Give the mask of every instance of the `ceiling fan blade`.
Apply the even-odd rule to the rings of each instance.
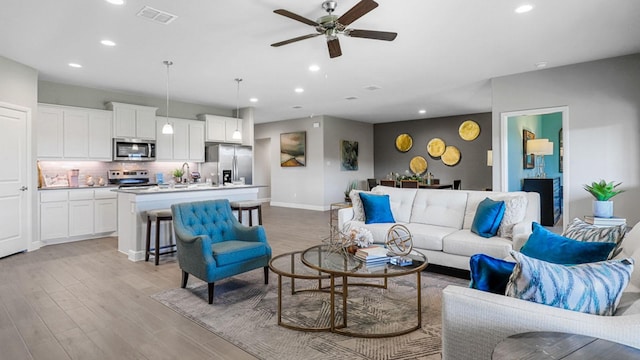
[[[330,56],[330,58],[333,58],[338,57],[342,55],[340,44],[338,39],[334,37],[334,39],[327,41],[328,48]]]
[[[316,22],[291,12],[283,9],[276,9],[278,10],[274,10],[274,13],[278,14],[309,25],[314,26],[320,25]]]
[[[382,40],[389,41],[393,41],[396,37],[398,33],[392,32],[375,31],[367,30],[347,29],[344,34],[351,37],[367,38],[372,39]]]
[[[372,0],[362,0],[354,6],[341,16],[338,18],[337,22],[345,26],[347,26],[377,7],[378,7],[378,3]]]
[[[321,35],[321,34],[317,33],[319,34],[310,34],[294,38],[279,42],[271,44],[272,47],[277,47],[295,42],[307,39]]]

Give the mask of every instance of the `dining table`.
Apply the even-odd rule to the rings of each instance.
[[[453,184],[428,184],[420,183],[418,184],[419,188],[432,189],[453,189]]]

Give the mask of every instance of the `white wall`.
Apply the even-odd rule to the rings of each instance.
[[[639,205],[640,197],[640,54],[626,56],[496,78],[492,80],[493,104],[493,147],[494,165],[493,169],[494,189],[499,189],[501,168],[500,149],[501,144],[500,117],[501,112],[561,106],[569,106],[569,124],[563,131],[565,140],[564,174],[565,194],[568,198],[568,210],[569,219],[590,214],[592,197],[582,188],[583,184],[602,179],[621,182],[626,192],[615,197],[615,216],[626,217],[630,226],[640,221]]]

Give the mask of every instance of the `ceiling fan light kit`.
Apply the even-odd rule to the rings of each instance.
[[[339,39],[339,35],[343,35],[353,37],[389,41],[393,41],[396,37],[398,33],[380,31],[352,29],[346,28],[352,23],[379,6],[374,0],[362,0],[341,16],[333,15],[337,5],[337,1],[326,1],[322,3],[322,8],[328,13],[314,21],[283,9],[274,10],[274,13],[278,14],[314,27],[317,33],[300,36],[283,41],[271,44],[274,48],[321,35],[325,35],[330,58],[338,57],[342,55]]]

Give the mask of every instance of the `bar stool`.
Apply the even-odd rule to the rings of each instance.
[[[238,221],[242,224],[242,215],[244,210],[248,211],[249,219],[249,226],[253,226],[253,218],[252,214],[253,210],[257,210],[258,216],[258,224],[262,226],[262,215],[261,202],[257,201],[234,201],[229,203],[232,210],[238,210]]]
[[[160,248],[160,229],[162,221],[172,221],[172,213],[170,209],[159,209],[155,210],[146,211],[147,217],[147,227],[146,242],[145,261],[149,261],[149,256],[153,254],[155,261],[155,265],[159,265],[159,256],[176,252],[175,245],[168,242],[168,244]],[[150,248],[151,234],[151,227],[154,220],[156,224],[155,229],[155,246],[153,250]],[[161,249],[166,249],[170,247],[170,250],[160,252]],[[171,238],[171,234],[169,234],[169,239]]]

